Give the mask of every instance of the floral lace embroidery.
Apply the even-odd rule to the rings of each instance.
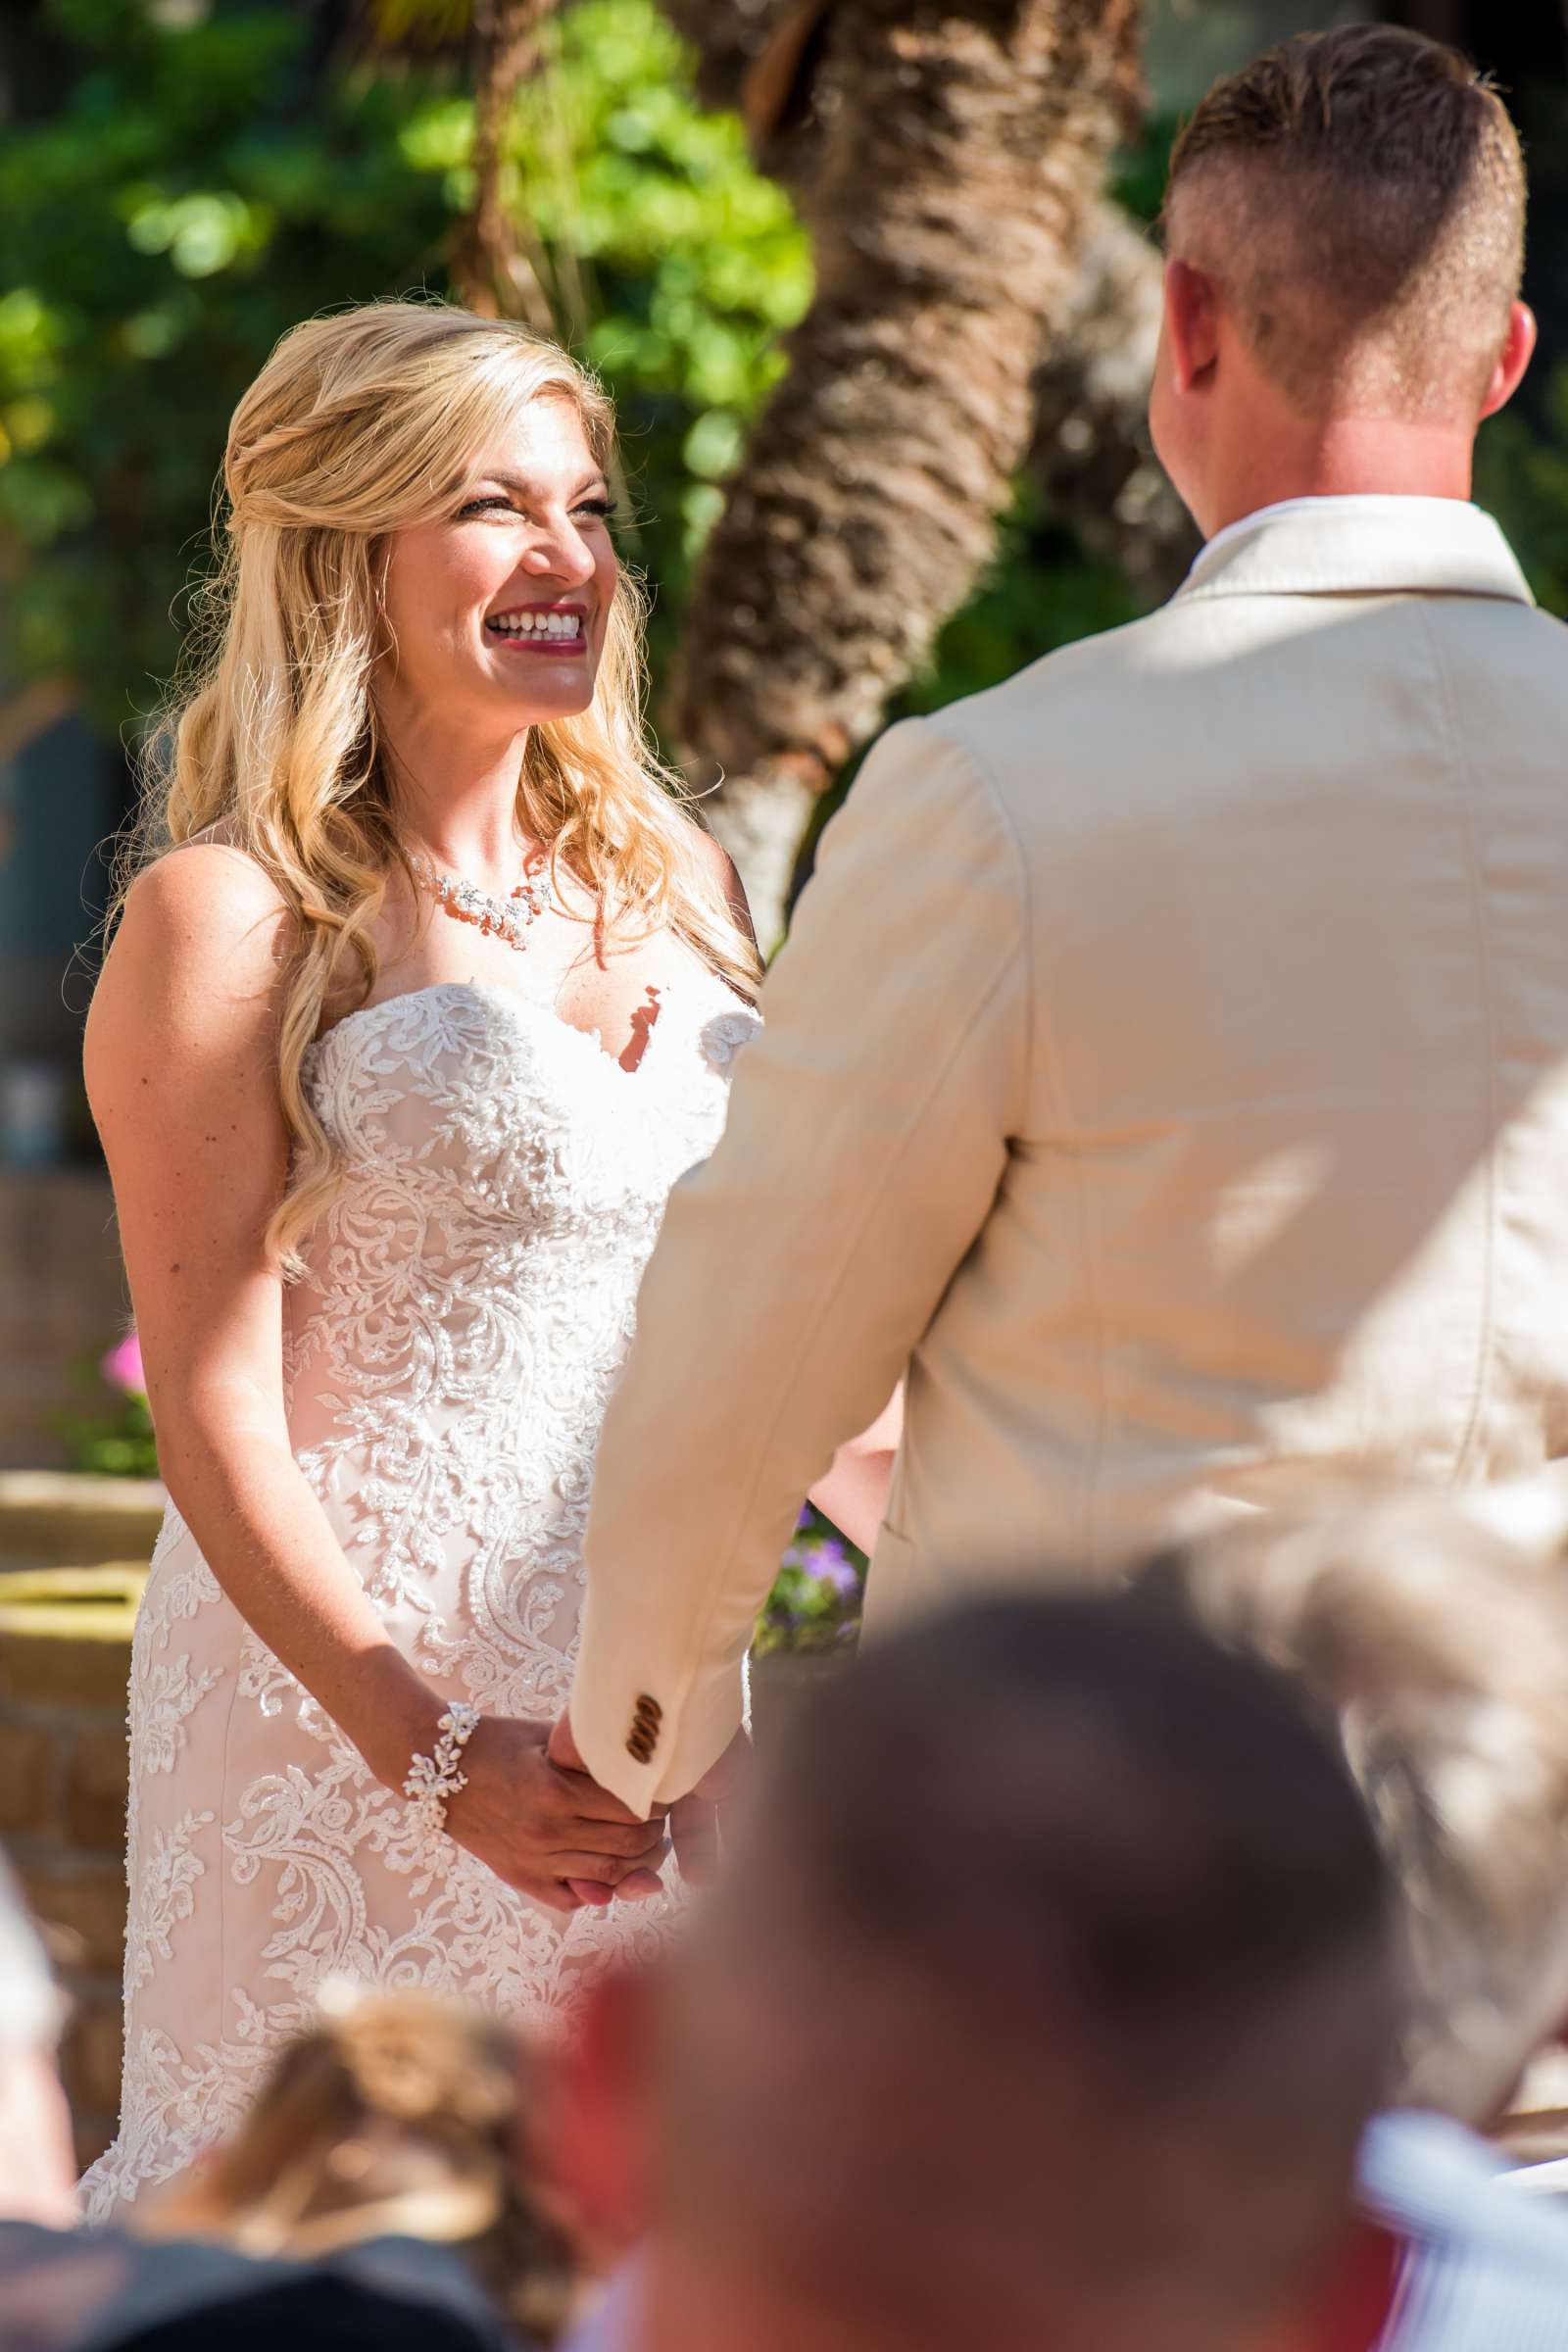
[[[531,1000],[467,982],[427,988],[353,1014],[312,1051],[306,1082],[350,1165],[342,1196],[307,1243],[308,1276],[288,1294],[283,1372],[295,1456],[393,1636],[444,1693],[540,1721],[555,1716],[568,1692],[581,1598],[581,1554],[597,1434],[633,1332],[636,1292],[672,1185],[718,1138],[733,1060],[760,1024],[716,979],[670,991],[635,1073]],[[84,2183],[89,2217],[99,2221],[185,2168],[237,2116],[272,2051],[305,2022],[327,1975],[457,1989],[546,2024],[616,1954],[657,1944],[677,1897],[563,1917],[530,1904],[455,1844],[433,1863],[418,1853],[402,1804],[236,1613],[172,1508],[159,1544],[133,1645],[126,2052],[121,2137]]]
[[[224,1669],[218,1665],[196,1673],[187,1654],[147,1666],[144,1687],[144,1735],[141,1759],[146,1772],[172,1772],[184,1744],[184,1723],[201,1699],[220,1680]]]
[[[152,1976],[154,1958],[172,1960],[173,1927],[193,1916],[196,1885],[204,1865],[190,1849],[199,1832],[214,1822],[212,1812],[186,1812],[172,1830],[157,1829],[147,1842],[139,1884],[134,1887],[130,1922],[127,1930],[126,1987],[133,1990]]]

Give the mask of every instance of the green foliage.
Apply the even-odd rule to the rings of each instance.
[[[444,293],[447,236],[471,193],[472,106],[450,65],[308,72],[305,17],[290,7],[232,8],[186,23],[165,22],[145,0],[53,0],[53,19],[77,46],[80,68],[64,108],[51,122],[11,130],[0,160],[0,210],[8,223],[8,280],[0,289],[0,536],[25,584],[0,621],[0,669],[19,678],[61,672],[74,678],[108,732],[148,709],[175,660],[182,589],[203,564],[212,494],[232,405],[285,328],[321,308],[420,288]],[[752,171],[738,124],[695,109],[679,46],[651,0],[584,0],[555,32],[552,68],[519,105],[510,164],[515,205],[532,230],[567,334],[599,365],[622,405],[634,489],[647,512],[632,546],[662,593],[661,639],[667,643],[691,553],[717,507],[715,487],[778,367],[777,336],[809,299],[808,246],[781,193]]]
[[[759,1658],[779,1650],[827,1651],[852,1643],[858,1631],[867,1561],[864,1554],[845,1540],[811,1505],[805,1507],[768,1600],[756,1625],[752,1647]]]
[[[0,205],[9,224],[10,282],[0,289],[0,534],[24,584],[0,620],[0,671],[73,676],[108,733],[150,709],[174,663],[186,584],[204,569],[212,494],[231,407],[278,336],[298,318],[331,306],[420,287],[444,292],[447,236],[471,195],[472,106],[452,63],[310,72],[301,13],[281,6],[238,7],[169,22],[145,0],[53,0],[54,20],[78,47],[80,71],[54,120],[13,131],[0,160]],[[632,497],[626,548],[656,588],[653,651],[657,677],[676,637],[691,566],[751,423],[783,364],[779,339],[810,300],[809,247],[783,193],[752,169],[739,122],[695,107],[683,51],[654,0],[579,0],[548,28],[546,69],[521,94],[508,150],[509,194],[568,338],[603,373],[619,404]],[[1122,616],[1124,599],[1025,501],[1007,526],[993,577],[946,632],[933,668],[906,704],[921,710],[985,684],[1064,639]]]
[[[1158,220],[1163,205],[1171,152],[1181,125],[1181,117],[1170,113],[1155,113],[1145,122],[1136,143],[1124,149],[1112,168],[1111,186],[1117,201],[1136,219],[1151,226]]]
[[[53,1424],[65,1444],[71,1469],[99,1475],[155,1478],[159,1475],[157,1448],[147,1397],[138,1391],[116,1395],[112,1407],[55,1415]],[[75,1376],[77,1386],[100,1396],[104,1390],[96,1366],[78,1365]]]
[[[1478,500],[1497,516],[1521,560],[1540,602],[1548,611],[1568,618],[1568,364],[1554,373],[1544,402],[1544,434],[1539,436],[1519,414],[1506,412],[1483,429],[1478,458]]]
[[[372,17],[378,35],[384,41],[412,40],[415,44],[432,47],[445,40],[461,38],[471,29],[474,12],[471,0],[372,0]]]
[[[229,412],[283,329],[316,309],[416,282],[440,245],[448,208],[440,176],[411,167],[401,140],[430,99],[414,79],[313,82],[303,71],[305,22],[291,9],[260,9],[168,26],[139,0],[55,0],[54,16],[78,45],[81,70],[59,116],[41,125],[11,129],[0,159],[0,215],[6,219],[12,281],[0,298],[0,532],[22,551],[25,592],[9,601],[0,665],[17,676],[62,672],[75,679],[106,731],[149,707],[174,660],[179,595],[200,554]]]
[[[698,110],[691,95],[685,52],[652,0],[579,0],[550,26],[545,72],[522,93],[511,152],[515,204],[543,245],[563,327],[616,396],[637,524],[631,551],[658,588],[653,648],[657,668],[672,646],[693,558],[723,502],[717,485],[738,459],[748,426],[783,367],[778,337],[804,314],[812,291],[808,243],[782,190],[754,171],[738,120]]]

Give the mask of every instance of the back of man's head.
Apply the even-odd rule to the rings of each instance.
[[[1192,1609],[1224,1640],[1245,1644],[1294,1679],[1306,1700],[1339,1715],[1346,1751],[1377,1825],[1397,1896],[1403,1981],[1400,2070],[1391,2087],[1396,2098],[1481,2126],[1499,2113],[1530,2060],[1568,2021],[1568,1572],[1557,1557],[1515,1549],[1444,1501],[1398,1500],[1331,1512],[1298,1527],[1242,1528],[1153,1574],[1180,1583]]]
[[[1220,285],[1257,363],[1303,414],[1349,414],[1474,424],[1506,338],[1522,276],[1526,189],[1519,140],[1501,98],[1455,50],[1389,25],[1358,25],[1290,40],[1215,85],[1188,123],[1173,153],[1165,218],[1170,250]]]
[[[984,1603],[885,1641],[795,1721],[768,1764],[739,1851],[668,1980],[659,2031],[660,2234],[698,2266],[791,2313],[797,2341],[858,2347],[1071,2344],[1076,2352],[1225,2352],[1291,2296],[1346,2213],[1358,2132],[1382,2091],[1391,2013],[1383,1873],[1363,1808],[1342,1762],[1267,1670],[1126,1596],[1079,1596]]]

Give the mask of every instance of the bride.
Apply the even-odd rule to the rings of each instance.
[[[225,459],[228,550],[214,586],[207,659],[155,740],[145,856],[123,902],[87,1028],[87,1085],[111,1172],[171,1502],[136,1629],[132,1666],[124,2072],[121,2135],[85,2183],[95,2221],[179,2174],[228,2126],[327,1976],[466,1990],[514,2015],[555,2012],[608,1956],[659,1939],[674,1898],[661,1884],[664,1835],[546,1753],[569,1689],[582,1589],[580,1549],[595,1445],[669,1188],[717,1140],[731,1062],[754,1030],[760,966],[737,876],[652,760],[641,729],[640,606],[611,538],[609,404],[562,350],[514,326],[428,303],[384,303],[310,321],[286,336],[235,412]],[[816,1497],[857,1531],[883,1448],[874,1434],[839,1460]]]

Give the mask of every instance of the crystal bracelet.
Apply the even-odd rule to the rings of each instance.
[[[455,1701],[439,1720],[438,1735],[432,1755],[416,1754],[402,1788],[410,1801],[410,1822],[419,1845],[429,1854],[438,1849],[445,1835],[447,1801],[468,1785],[466,1776],[460,1768],[460,1759],[481,1717],[478,1708],[467,1702]]]

